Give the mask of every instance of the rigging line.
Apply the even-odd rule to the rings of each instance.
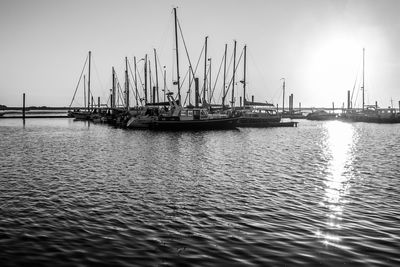
[[[160,60],[158,55],[157,59],[158,65],[159,63],[159,68],[161,68],[161,65]],[[162,76],[163,82],[166,77],[164,77],[164,71],[162,71]],[[164,89],[169,91],[167,85],[165,85],[166,89],[165,87]]]
[[[256,61],[251,51],[248,51],[248,53],[250,56],[250,58],[255,67],[258,72],[259,78],[260,76],[264,87],[265,88],[267,88],[267,83],[265,79],[264,80],[264,75],[262,73],[259,67],[256,63]],[[269,99],[271,104],[272,102],[273,104],[273,101],[274,97]]]
[[[120,91],[119,97],[121,100],[122,107],[123,106],[125,106],[125,100],[123,96],[123,93],[121,85],[119,81],[118,80],[118,85],[119,93]]]
[[[195,70],[193,72],[193,68],[191,67],[190,68],[192,75],[193,73],[192,81],[189,80],[189,83],[192,84],[195,77],[196,76],[194,76],[197,71],[197,69],[199,65],[201,58],[202,55],[204,51],[205,45],[206,44],[204,44],[199,57],[197,62]],[[183,85],[183,83],[187,77],[189,72],[189,70],[188,70],[185,75],[182,83]],[[191,66],[193,65],[189,65]]]
[[[205,43],[204,43],[200,54],[195,68],[194,73],[196,73],[201,59],[204,51],[205,49]],[[202,91],[198,93],[201,95],[202,93]],[[193,80],[194,78],[196,76],[193,76]]]
[[[173,12],[171,12],[172,16],[170,16],[170,18],[165,28],[164,33],[160,41],[161,45],[159,45],[159,47],[161,48],[156,50],[159,51],[159,55],[163,55],[164,50],[166,46],[167,42],[164,41],[168,38],[166,38],[167,34],[169,36],[171,32],[171,30],[170,30],[173,24],[174,19]]]
[[[87,55],[84,65],[79,78],[75,91],[73,97],[69,106],[69,108],[71,107],[76,95],[77,90],[79,86],[81,79],[87,63],[88,59],[89,56]]]
[[[183,34],[179,20],[180,19],[177,19],[180,32],[181,36],[185,49],[187,58],[189,62],[189,66],[192,67],[191,61],[189,55],[185,40],[183,36]],[[193,72],[192,68],[189,68],[192,70],[192,74],[194,77],[194,72]]]
[[[203,44],[203,46],[197,62],[196,67],[194,71],[195,74],[197,71],[197,69],[199,65],[201,59],[205,48],[205,44]]]
[[[233,53],[232,53],[228,66],[226,70],[227,74],[228,73],[230,72],[230,68],[232,64],[233,60]],[[226,86],[225,97],[227,96],[227,93],[226,93],[229,89],[231,84],[229,83],[227,87]]]
[[[186,96],[184,101],[184,105],[183,106],[187,105],[186,104],[186,100],[187,101],[189,95],[189,91],[187,91]]]
[[[125,102],[123,97],[122,96],[123,94],[119,79],[118,78],[116,74],[115,77],[115,78],[117,82],[117,91],[119,92],[117,100],[117,101],[119,105],[119,100],[121,100],[122,105],[125,105]]]
[[[213,88],[211,92],[211,98],[209,99],[213,99],[213,97],[216,86],[220,73],[224,60],[225,55],[223,55],[219,69],[217,75]]]
[[[131,66],[129,60],[128,61],[128,67],[130,71],[131,75],[133,81],[135,86],[132,86],[132,91],[135,96],[136,100],[135,98],[136,101],[141,98],[140,97],[139,93],[137,89],[137,82],[134,78],[134,76],[132,72]],[[136,88],[133,88],[134,87]]]
[[[182,87],[183,85],[183,84],[188,76],[189,72],[189,70],[187,70],[181,84]],[[190,67],[189,69],[191,69]]]
[[[357,69],[356,77],[352,92],[351,97],[351,101],[353,101],[353,97],[354,93],[359,77],[360,71],[360,67],[361,63],[359,63],[359,65]]]
[[[234,72],[236,75],[236,72],[240,62],[243,55],[244,48],[241,53],[237,63],[235,68],[235,65],[234,68]],[[231,83],[232,85],[233,80],[233,76],[232,76],[230,81],[229,84],[228,88],[225,93],[224,98],[227,96],[230,88]]]
[[[97,77],[97,79],[99,83],[101,90],[102,91],[106,90],[103,88],[105,88],[104,83],[100,80],[100,76],[98,71],[96,63],[93,59],[93,56],[92,59],[92,64],[95,70]]]
[[[137,95],[135,91],[137,90],[134,90],[133,86],[131,86],[132,88],[132,90],[131,90],[134,96],[135,96],[135,100],[136,100],[138,95]],[[129,82],[130,85],[134,83],[134,79],[132,77],[132,80],[129,76],[128,78]]]
[[[107,108],[109,107],[108,104],[109,100],[110,102],[111,95],[109,95],[107,101],[106,100],[105,104]]]
[[[358,77],[356,77],[353,87],[350,101],[353,102],[353,97],[355,89],[357,85]]]
[[[143,93],[145,89],[144,86],[140,73],[138,70],[138,67],[136,71],[136,72],[138,76]],[[143,104],[143,100],[142,98],[138,99],[140,100],[141,104]],[[141,58],[139,61],[142,60]]]
[[[280,93],[282,89],[281,87],[278,87],[274,93],[272,99],[271,98],[271,103],[273,103],[273,100],[277,97],[275,96],[279,95],[278,98],[277,102],[279,102],[281,100],[280,96],[281,98],[281,93]]]

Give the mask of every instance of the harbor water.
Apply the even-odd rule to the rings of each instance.
[[[0,120],[0,266],[94,266],[103,265],[126,266],[281,266],[317,265],[326,266],[400,266],[400,124],[347,123],[336,121],[318,122],[301,120],[297,128],[242,128],[226,131],[170,132],[134,131],[69,119],[27,119],[24,125],[20,119]]]

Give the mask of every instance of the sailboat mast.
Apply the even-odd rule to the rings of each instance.
[[[247,45],[245,45],[244,48],[244,70],[243,87],[243,107],[245,106],[246,102],[246,55]]]
[[[112,109],[116,108],[116,86],[115,71],[113,66],[112,68],[112,100],[111,107]]]
[[[125,83],[126,89],[125,87],[126,101],[126,109],[129,110],[129,84],[128,67],[128,61],[126,56],[125,58],[125,63],[126,67],[125,74]]]
[[[234,88],[235,82],[236,60],[236,39],[234,42],[234,52],[233,65],[233,69],[232,86],[232,100],[231,98],[232,106],[232,110],[234,106]]]
[[[144,71],[144,80],[145,84],[144,89],[145,100],[145,104],[147,104],[148,100],[147,102],[147,53],[145,56]]]
[[[227,44],[225,44],[224,59],[224,67],[223,84],[223,91],[222,104],[222,108],[224,108],[225,102],[225,97],[226,81],[226,62],[227,48]]]
[[[153,102],[154,104],[153,94],[153,90],[151,76],[151,62],[149,59],[148,63],[149,62],[148,66],[149,72],[149,82],[150,98],[150,102]]]
[[[209,58],[209,87],[208,91],[209,99],[209,104],[211,104],[212,92],[212,66],[211,62],[212,64],[212,60],[213,59]]]
[[[365,48],[363,48],[363,65],[362,82],[362,110],[364,110],[365,100],[365,86],[364,88],[365,84]]]
[[[89,51],[89,58],[88,73],[88,107],[87,105],[88,111],[90,111],[90,94],[91,96],[90,88],[91,72],[91,51]]]
[[[178,44],[178,40],[177,23],[177,17],[176,8],[174,8],[174,12],[175,26],[175,43],[176,55],[177,73],[177,79],[178,91],[178,95],[179,105],[182,105],[181,101],[180,84],[179,66],[179,61]]]
[[[136,57],[134,57],[134,64],[135,80],[135,86],[136,98],[135,96],[136,100],[136,104],[137,108],[139,106],[138,101],[138,94],[137,79],[137,68]]]
[[[164,65],[164,84],[163,88],[164,88],[163,92],[164,92],[163,100],[165,103],[166,99],[166,70]]]
[[[203,104],[207,101],[205,101],[206,99],[206,90],[207,74],[207,44],[208,36],[206,36],[205,39],[205,49],[204,66],[204,75],[203,92]]]
[[[86,77],[84,74],[84,105],[86,105]]]
[[[156,84],[156,88],[157,102],[159,102],[159,91],[158,76],[157,58],[157,56],[156,49],[154,49],[155,64],[155,68]]]
[[[285,104],[284,106],[285,102],[285,78],[281,78],[283,79],[282,91],[283,89],[283,98],[282,102],[283,100],[282,111],[282,115],[284,114],[285,108]]]
[[[189,106],[191,106],[191,91],[192,79],[191,75],[192,77],[192,69],[190,65],[189,67],[189,83],[188,94],[188,98]]]

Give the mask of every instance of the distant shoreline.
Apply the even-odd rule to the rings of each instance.
[[[30,106],[25,108],[26,111],[41,110],[67,110],[79,108],[79,109],[83,109],[85,107],[57,107],[39,106]],[[11,110],[21,110],[22,112],[23,107],[13,107],[1,106],[0,104],[0,110],[4,111]]]

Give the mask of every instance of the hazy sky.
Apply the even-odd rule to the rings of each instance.
[[[248,96],[255,95],[256,100],[282,104],[281,77],[286,79],[287,94],[293,93],[296,107],[300,101],[303,106],[331,106],[333,101],[340,107],[346,100],[347,90],[352,90],[356,79],[361,77],[362,47],[366,48],[365,75],[366,103],[377,102],[382,106],[389,106],[392,98],[397,108],[400,97],[400,1],[376,0],[254,0],[250,1],[238,0],[128,0],[107,1],[63,0],[0,0],[0,104],[11,106],[21,106],[22,93],[27,93],[27,105],[68,106],[71,100],[85,59],[89,50],[93,53],[92,86],[94,95],[107,99],[111,85],[111,67],[115,66],[120,81],[123,82],[124,56],[132,60],[134,55],[140,59],[147,53],[153,63],[153,48],[157,49],[161,63],[167,67],[169,88],[173,88],[173,17],[172,8],[177,6],[179,19],[192,62],[196,62],[203,46],[205,36],[209,36],[209,56],[212,60],[212,78],[216,76],[224,51],[224,44],[228,43],[228,59],[232,58],[233,40],[237,40],[237,52],[239,57],[245,43],[248,47],[247,73],[248,87]],[[180,43],[180,65],[182,78],[188,67],[182,43]],[[196,75],[203,80],[203,59]],[[216,88],[218,97],[222,87],[220,78]],[[241,67],[237,74],[237,80],[242,79],[243,75]],[[238,97],[243,92],[239,83]],[[361,91],[357,100],[361,101]]]

